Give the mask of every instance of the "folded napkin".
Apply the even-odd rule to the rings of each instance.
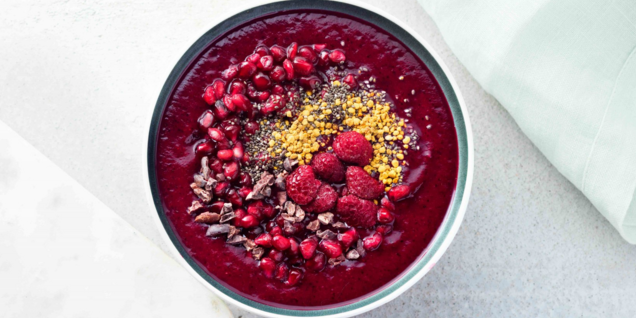
[[[636,244],[636,119],[636,0],[595,1],[588,0],[418,0],[437,24],[450,48],[487,92],[495,96],[513,117],[524,132],[563,175],[582,191],[629,243]]]

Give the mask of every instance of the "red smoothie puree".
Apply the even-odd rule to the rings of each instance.
[[[458,143],[450,109],[440,87],[424,63],[397,39],[379,28],[353,17],[337,13],[305,10],[301,12],[289,11],[257,19],[230,31],[213,42],[192,64],[182,76],[171,96],[160,121],[156,169],[160,194],[164,210],[181,242],[188,252],[210,276],[240,295],[263,304],[292,309],[316,309],[333,307],[350,303],[375,293],[401,275],[408,267],[419,259],[437,231],[449,207],[456,185],[458,169]],[[393,231],[385,237],[381,246],[355,262],[347,261],[337,266],[328,265],[320,272],[305,271],[300,283],[292,287],[264,276],[257,261],[241,246],[227,245],[223,239],[206,237],[207,226],[195,222],[186,211],[196,197],[189,186],[195,173],[200,170],[200,161],[195,152],[195,143],[203,137],[198,128],[198,117],[210,107],[202,97],[202,91],[230,65],[240,63],[258,44],[287,46],[296,41],[299,46],[323,42],[327,48],[343,50],[360,83],[373,77],[376,90],[386,90],[386,95],[395,104],[397,116],[406,119],[419,135],[419,150],[410,149],[405,157],[409,167],[404,173],[403,183],[411,185],[412,197],[395,203]],[[361,238],[371,232],[361,231]]]

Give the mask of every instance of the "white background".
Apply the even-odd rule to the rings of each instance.
[[[370,313],[365,317],[468,316],[588,316],[601,315],[636,316],[636,270],[636,250],[625,242],[580,192],[559,174],[520,131],[512,119],[494,99],[484,92],[450,52],[434,24],[414,0],[387,1],[371,0],[369,2],[400,18],[428,40],[449,66],[465,97],[474,129],[476,162],[473,193],[465,219],[454,242],[435,268],[416,286],[394,301]],[[214,18],[247,1],[35,1],[5,0],[0,3],[0,118],[106,205],[161,248],[166,249],[150,216],[153,212],[145,201],[142,156],[147,142],[146,122],[165,78],[179,57],[195,39],[207,29]],[[11,264],[14,258],[0,254],[2,264]],[[242,311],[231,308],[236,316],[252,317]],[[13,172],[5,167],[0,173],[0,179]],[[192,304],[183,299],[183,308]],[[55,294],[43,295],[54,300]]]

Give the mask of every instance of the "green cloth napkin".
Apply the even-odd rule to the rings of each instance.
[[[636,0],[600,1],[596,0],[418,0],[437,24],[450,48],[487,92],[495,96],[514,118],[524,132],[563,175],[582,191],[629,243],[636,244],[636,126]]]

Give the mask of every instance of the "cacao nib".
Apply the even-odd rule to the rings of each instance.
[[[199,223],[212,224],[216,223],[220,220],[221,216],[217,213],[205,212],[200,214],[195,218],[195,222]]]
[[[194,200],[191,205],[187,210],[188,215],[189,214],[193,214],[205,207],[199,202],[200,201]]]
[[[210,237],[220,236],[220,235],[229,233],[230,229],[230,225],[228,224],[216,224],[209,226],[206,232],[206,236],[212,236]]]

